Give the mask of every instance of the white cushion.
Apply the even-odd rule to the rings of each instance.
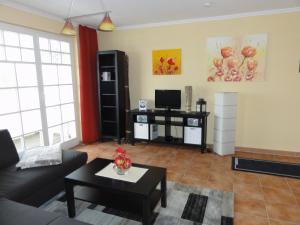
[[[49,146],[44,146],[31,149],[25,151],[20,160],[16,166],[22,169],[37,167],[55,165],[61,164],[62,162],[62,151],[60,143],[55,145]]]

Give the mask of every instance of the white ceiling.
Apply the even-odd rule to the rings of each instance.
[[[126,27],[157,23],[161,23],[190,21],[198,19],[204,19],[214,17],[221,17],[231,15],[238,15],[242,14],[250,15],[260,13],[265,13],[287,11],[300,11],[300,0],[74,0],[74,5],[71,14],[73,16],[92,13],[105,10],[109,10],[113,11],[110,15],[114,23],[119,27]],[[66,17],[71,0],[2,0],[3,3],[7,5],[47,16],[52,18],[61,19]],[[103,16],[95,16],[87,18],[83,18],[74,22],[96,27],[101,21]],[[210,7],[205,7],[204,4],[208,2],[212,3]]]

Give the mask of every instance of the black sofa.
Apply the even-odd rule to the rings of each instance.
[[[9,133],[8,130],[0,130],[0,197],[4,197],[8,199],[34,206],[39,206],[63,190],[64,190],[64,177],[68,174],[85,164],[87,160],[87,153],[69,150],[64,150],[62,157],[64,162],[60,165],[35,168],[20,170],[15,166],[19,160],[19,157],[17,151]]]
[[[88,225],[88,224],[65,217],[57,213],[51,213],[35,207],[29,206],[9,200],[8,199],[0,198],[0,224],[3,225]]]
[[[64,177],[68,174],[85,164],[87,161],[87,155],[86,153],[69,150],[63,150],[62,161],[64,162],[60,165],[35,168],[21,170],[15,167],[19,160],[19,158],[17,151],[8,130],[0,130],[0,225],[30,224],[33,225],[45,224],[57,225],[64,224],[85,225],[83,223],[63,217],[61,217],[57,214],[50,213],[30,206],[39,206],[53,197],[60,192],[64,190]]]

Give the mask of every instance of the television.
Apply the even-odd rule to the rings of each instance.
[[[155,90],[155,108],[162,108],[170,110],[171,109],[180,109],[181,107],[181,90]]]

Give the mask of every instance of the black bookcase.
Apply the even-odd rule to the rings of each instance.
[[[117,139],[120,144],[122,139],[125,135],[125,109],[124,76],[126,63],[125,62],[125,53],[121,51],[114,50],[110,51],[99,51],[97,54],[97,71],[98,85],[99,107],[100,121],[101,141]],[[104,79],[103,73],[107,71],[110,75],[109,79]]]

